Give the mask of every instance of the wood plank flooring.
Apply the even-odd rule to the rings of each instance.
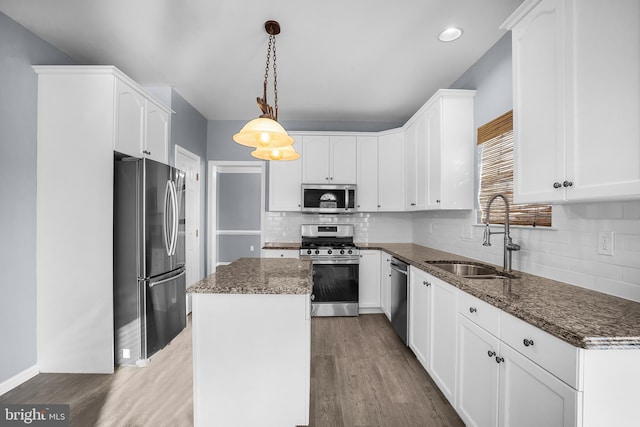
[[[462,422],[410,351],[394,333],[384,315],[364,315],[354,318],[312,318],[311,398],[310,427],[418,427],[464,426]],[[154,356],[147,368],[119,367],[114,375],[76,374],[41,374],[0,397],[0,403],[69,403],[71,426],[189,427],[193,425],[191,326],[190,321],[187,328],[166,348]]]

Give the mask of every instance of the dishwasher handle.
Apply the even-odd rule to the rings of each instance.
[[[391,263],[390,265],[391,269],[406,276],[408,273],[407,274],[406,264],[404,270],[402,265],[398,264]]]

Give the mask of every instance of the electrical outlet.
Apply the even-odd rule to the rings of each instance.
[[[598,237],[598,253],[602,255],[613,256],[614,242],[614,232],[606,232],[600,231]]]
[[[250,245],[250,251],[253,252],[254,250],[254,245]]]
[[[131,357],[130,354],[130,349],[126,348],[122,350],[122,355],[123,359],[129,359]]]

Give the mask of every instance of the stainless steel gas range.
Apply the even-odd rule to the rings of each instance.
[[[358,316],[359,263],[360,259],[359,251],[353,241],[355,227],[351,224],[328,225],[324,224],[302,224],[301,229],[302,238],[300,256],[311,258],[313,269],[312,316]]]

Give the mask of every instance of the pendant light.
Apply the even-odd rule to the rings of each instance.
[[[263,92],[263,98],[257,97],[257,103],[263,114],[257,118],[248,122],[233,138],[236,143],[247,146],[257,148],[250,154],[254,157],[266,160],[291,160],[301,157],[292,147],[293,139],[278,122],[278,101],[276,55],[276,43],[275,36],[281,32],[279,22],[270,20],[265,23],[265,29],[269,36],[269,40],[264,77]],[[267,97],[267,90],[268,78],[272,50],[273,55],[274,97],[274,103],[275,109],[268,104]]]

